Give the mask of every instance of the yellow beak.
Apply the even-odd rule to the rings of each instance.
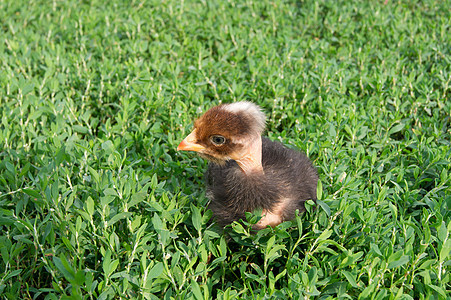
[[[178,145],[177,150],[178,151],[194,151],[198,152],[206,149],[205,148],[205,147],[196,143],[195,129]]]

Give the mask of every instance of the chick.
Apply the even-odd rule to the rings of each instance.
[[[194,123],[194,130],[178,145],[177,150],[194,151],[210,161],[206,174],[207,184],[207,196],[210,200],[210,207],[218,223],[223,226],[245,218],[245,212],[251,212],[258,209],[262,209],[262,217],[254,228],[258,230],[270,226],[274,227],[284,221],[294,219],[296,210],[305,211],[304,202],[310,199],[315,201],[318,177],[317,172],[308,158],[302,153],[285,147],[280,143],[271,141],[261,135],[265,128],[265,116],[258,106],[250,102],[238,102],[229,104],[223,104],[210,109]]]

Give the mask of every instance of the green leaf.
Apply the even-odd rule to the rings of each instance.
[[[152,281],[153,279],[158,278],[160,277],[164,270],[164,266],[162,262],[157,262],[150,270],[148,274],[148,281]]]
[[[158,214],[156,213],[154,213],[154,216],[152,218],[152,223],[154,227],[154,229],[158,231],[159,230],[165,229],[163,227],[163,223],[160,218]]]
[[[130,212],[122,212],[115,215],[110,219],[108,220],[107,225],[108,227],[111,226],[120,220],[128,217],[132,216],[132,213]]]
[[[322,199],[322,195],[323,189],[321,180],[318,180],[317,185],[317,202]],[[329,212],[330,214],[330,209]],[[329,214],[328,215],[329,217]]]
[[[64,256],[61,256],[61,258],[54,256],[53,258],[53,262],[57,268],[63,275],[68,281],[72,283],[75,282],[75,273],[73,269],[68,262]]]
[[[191,281],[191,286],[192,292],[195,298],[195,299],[199,300],[203,300],[203,295],[201,291],[200,287],[196,281],[194,280]]]
[[[105,254],[102,266],[103,266],[103,270],[105,274],[106,277],[110,277],[114,271],[115,271],[119,264],[119,260],[118,259],[112,260],[111,259],[112,254],[110,250],[107,250],[106,254]]]
[[[75,129],[73,130],[79,133],[85,134],[89,132],[89,130],[87,128],[80,125],[75,125],[71,128]]]
[[[381,251],[380,250],[378,245],[374,243],[370,243],[370,247],[372,251],[376,253],[379,257],[383,257],[383,255]]]
[[[447,299],[447,293],[440,287],[435,285],[429,284],[427,286],[432,289],[438,293],[445,299]]]
[[[438,238],[443,242],[447,240],[449,234],[448,229],[445,222],[443,221],[442,221],[439,228],[438,229]]]
[[[283,271],[276,275],[275,278],[275,282],[277,282],[280,278],[284,277],[287,272],[286,268],[285,270],[284,268]]]
[[[94,202],[90,195],[86,202],[86,209],[87,213],[91,216],[93,216],[94,212]]]
[[[201,231],[202,224],[202,220],[199,208],[191,204],[192,218],[192,222],[195,229],[199,232]]]
[[[204,234],[207,236],[211,237],[212,238],[220,238],[220,235],[217,233],[211,230],[205,230]]]
[[[274,235],[272,236],[271,236],[267,243],[265,251],[265,255],[268,255],[273,247],[275,240],[276,237]]]
[[[221,257],[219,257],[215,259],[211,262],[211,266],[214,266],[220,263],[225,261],[228,258],[224,256]]]
[[[98,173],[95,169],[90,166],[88,166],[88,168],[89,172],[94,179],[96,183],[99,183],[100,181],[100,177]]]
[[[131,197],[130,201],[128,203],[128,207],[130,208],[134,206],[139,203],[140,203],[145,200],[147,196],[147,192],[145,191],[139,191],[141,192],[134,193]]]
[[[118,195],[115,189],[111,188],[105,188],[103,192],[105,196],[118,196]]]
[[[235,221],[235,222],[232,223],[232,227],[235,232],[241,234],[248,236],[249,236],[248,232],[246,231],[241,223]]]
[[[5,164],[6,169],[14,176],[16,175],[16,171],[15,166],[8,161],[6,161]]]
[[[373,283],[369,285],[361,292],[359,296],[359,299],[365,299],[370,295],[372,294],[376,286],[376,283]]]
[[[343,270],[341,272],[346,278],[351,285],[352,287],[357,288],[358,286],[356,281],[355,280],[355,276],[353,276],[350,272]]]
[[[331,211],[329,206],[324,202],[320,200],[318,200],[316,201],[319,206],[323,209],[328,217],[331,215]]]
[[[439,260],[440,258],[440,263],[442,263],[446,260],[450,253],[451,249],[451,239],[448,239],[442,246],[441,250],[440,251]]]
[[[30,189],[26,188],[28,189],[23,189],[22,191],[26,194],[36,199],[41,199],[42,197],[40,193],[34,190]]]
[[[330,229],[326,229],[328,230],[323,231],[317,239],[317,241],[322,241],[327,239],[331,236],[332,232],[332,230]]]
[[[335,139],[337,135],[336,129],[334,125],[331,122],[329,125],[329,136],[333,139]]]
[[[396,268],[401,266],[409,262],[410,258],[411,257],[407,255],[403,255],[398,259],[389,263],[387,268],[390,269]]]
[[[397,207],[390,202],[389,201],[389,206],[394,220],[395,219],[396,221],[397,217]]]
[[[16,270],[15,270],[9,273],[4,277],[4,281],[6,282],[7,281],[11,278],[17,276],[21,273],[23,269],[18,269]]]
[[[405,126],[405,124],[404,123],[400,123],[400,124],[393,126],[389,131],[389,135],[396,133],[402,130]]]

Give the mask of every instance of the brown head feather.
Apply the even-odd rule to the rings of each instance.
[[[239,102],[231,104],[225,104],[211,108],[205,114],[195,121],[194,126],[196,134],[197,143],[205,147],[204,154],[217,157],[225,160],[230,159],[229,154],[239,152],[243,147],[247,146],[245,141],[251,141],[256,138],[259,137],[264,128],[264,116],[256,105],[249,102]],[[222,135],[226,140],[225,144],[220,145],[212,144],[211,137],[215,135]],[[241,110],[235,106],[238,104],[241,105],[245,104],[246,110]],[[250,111],[249,107],[253,108]]]

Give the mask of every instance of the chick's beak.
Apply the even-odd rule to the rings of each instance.
[[[198,152],[203,150],[206,148],[205,147],[196,143],[195,129],[178,145],[177,150],[178,151],[194,151]]]

